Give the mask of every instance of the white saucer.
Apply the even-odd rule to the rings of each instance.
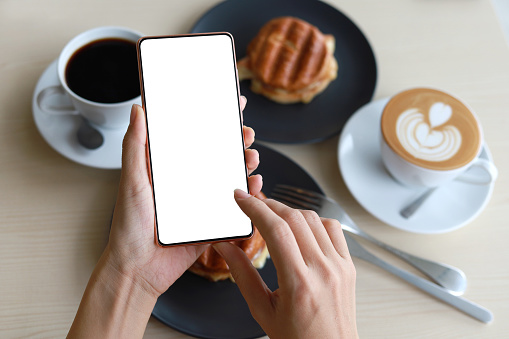
[[[389,99],[383,99],[371,102],[360,108],[349,120],[345,126],[340,137],[338,148],[338,160],[341,172],[347,187],[358,202],[369,212],[377,218],[390,225],[406,231],[425,234],[434,234],[447,232],[455,230],[469,223],[485,208],[492,194],[494,183],[490,185],[475,185],[455,181],[448,183],[436,190],[413,216],[407,220],[399,214],[400,209],[424,192],[424,189],[417,190],[406,187],[394,180],[385,170],[380,153],[380,133],[379,128],[381,113]],[[489,150],[485,144],[480,157],[492,160]]]
[[[89,150],[80,145],[77,140],[77,131],[83,119],[79,116],[67,115],[63,116],[49,115],[40,110],[37,104],[37,94],[46,87],[60,84],[57,74],[57,62],[55,59],[42,74],[37,84],[34,92],[32,105],[34,120],[39,131],[48,144],[61,154],[66,157],[80,164],[93,167],[107,169],[121,169],[121,164],[122,142],[126,131],[121,129],[115,130],[99,128],[104,137],[104,144],[99,148],[95,150]],[[58,105],[70,105],[70,100],[64,96],[55,96],[53,104]]]

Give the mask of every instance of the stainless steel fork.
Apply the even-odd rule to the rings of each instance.
[[[314,210],[321,217],[337,219],[341,224],[344,231],[360,236],[399,257],[420,271],[454,295],[460,295],[464,293],[467,284],[465,274],[458,268],[445,264],[421,258],[403,251],[395,248],[378,240],[367,233],[360,229],[338,203],[331,199],[319,193],[300,188],[287,185],[277,185],[271,194],[271,198],[284,203],[293,208]]]

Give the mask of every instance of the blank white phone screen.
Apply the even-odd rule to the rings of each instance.
[[[252,232],[251,222],[240,209],[233,198],[234,189],[239,188],[248,191],[241,120],[233,50],[233,39],[227,34],[197,36],[146,38],[140,42],[140,58],[147,122],[159,242],[165,245],[249,236]]]

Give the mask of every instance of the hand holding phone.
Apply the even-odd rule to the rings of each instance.
[[[213,33],[208,34],[150,37],[144,37],[138,41],[138,53],[143,102],[147,124],[147,142],[151,180],[154,198],[157,242],[161,245],[173,245],[242,239],[252,235],[253,227],[250,221],[237,206],[232,196],[235,187],[248,191],[238,84],[233,39],[229,33]],[[215,199],[202,199],[208,203],[201,204],[197,191]],[[203,135],[210,135],[205,145],[202,139]],[[214,152],[205,152],[212,147]]]

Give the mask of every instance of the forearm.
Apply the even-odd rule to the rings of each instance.
[[[144,287],[144,281],[137,281],[136,278],[122,272],[116,266],[111,264],[111,253],[106,249],[99,261],[89,281],[73,323],[67,338],[142,338],[150,315],[157,299]]]

